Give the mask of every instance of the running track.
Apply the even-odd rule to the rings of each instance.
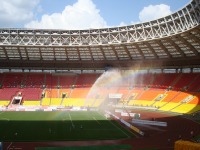
[[[137,132],[132,131],[134,134],[138,136],[138,138],[130,139],[116,140],[94,141],[77,141],[55,142],[29,142],[21,143],[23,142],[9,143],[4,143],[4,149],[2,150],[6,150],[15,146],[15,148],[20,148],[23,150],[35,150],[35,147],[63,147],[80,146],[107,145],[114,145],[129,144],[135,149],[156,148],[158,148],[162,150],[173,150],[174,148],[174,143],[178,138],[179,135],[181,135],[183,140],[187,140],[190,141],[191,139],[191,132],[192,130],[195,136],[199,134],[200,134],[200,124],[188,119],[176,116],[174,116],[166,114],[151,112],[137,111],[133,111],[141,114],[141,119],[148,120],[152,118],[156,118],[158,121],[162,121],[167,122],[168,126],[166,127],[161,127],[146,125],[133,125],[135,126],[144,132],[149,134],[149,137],[143,137],[136,133]],[[171,139],[170,145],[167,145],[167,142],[170,137],[170,141]],[[126,120],[130,122],[127,117],[122,119]],[[117,113],[114,115],[121,116],[119,115],[121,114]]]

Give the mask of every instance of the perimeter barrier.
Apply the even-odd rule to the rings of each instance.
[[[144,136],[144,132],[135,127],[122,119],[116,116],[110,112],[106,110],[104,111],[113,117],[119,120],[121,121],[119,122],[121,122],[126,125],[126,126],[130,128],[141,135]]]

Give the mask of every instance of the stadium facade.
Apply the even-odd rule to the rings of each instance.
[[[200,25],[200,0],[192,0],[191,2],[181,9],[165,17],[147,22],[132,25],[108,28],[80,30],[28,29],[0,28],[0,69],[26,69],[49,70],[105,70],[106,65],[119,68],[123,70],[129,69],[133,67],[140,67],[140,69],[151,68],[167,69],[174,68],[178,69],[185,68],[200,68],[200,58],[199,54],[200,50]]]

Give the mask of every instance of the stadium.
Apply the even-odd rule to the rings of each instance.
[[[136,150],[184,150],[188,149],[199,150],[200,130],[200,54],[200,0],[192,0],[186,6],[170,15],[152,21],[125,26],[84,30],[30,29],[0,28],[0,126],[0,140],[2,149],[43,150],[123,149]]]

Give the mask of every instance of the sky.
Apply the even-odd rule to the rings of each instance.
[[[104,28],[129,25],[140,23],[156,19],[162,17],[166,16],[182,8],[192,0],[0,0],[0,28],[23,28],[46,29],[59,29],[74,30],[94,28]]]

